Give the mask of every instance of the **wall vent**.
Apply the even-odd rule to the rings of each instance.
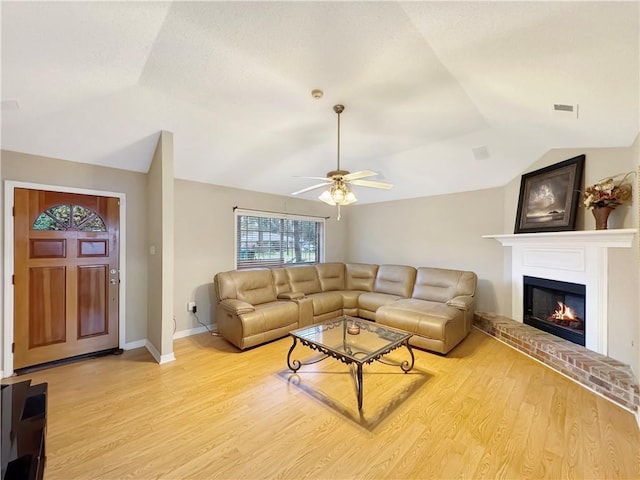
[[[573,105],[569,104],[561,104],[557,103],[553,105],[552,115],[559,118],[572,119],[579,119],[579,105],[577,104]]]
[[[559,111],[573,112],[574,111],[574,107],[573,105],[559,104],[554,104],[554,110]]]

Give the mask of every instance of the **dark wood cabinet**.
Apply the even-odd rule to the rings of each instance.
[[[11,480],[18,479],[23,480],[42,479],[46,460],[45,451],[45,445],[47,414],[47,383],[31,386],[31,380],[21,382],[1,385],[1,466],[2,480]]]

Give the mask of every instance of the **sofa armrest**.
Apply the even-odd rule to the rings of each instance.
[[[461,295],[451,299],[446,302],[447,305],[461,310],[467,311],[471,309],[473,305],[474,299],[472,296],[466,295]]]
[[[300,292],[289,292],[285,293],[280,293],[277,297],[278,299],[283,300],[296,300],[301,298],[304,297],[304,293]]]
[[[255,311],[255,307],[249,303],[240,300],[234,299],[227,299],[220,302],[220,306],[231,313],[238,315]]]

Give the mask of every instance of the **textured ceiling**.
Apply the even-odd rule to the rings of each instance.
[[[284,195],[315,183],[299,176],[322,176],[336,167],[336,102],[347,106],[342,116],[341,167],[351,171],[371,169],[381,173],[376,179],[395,184],[391,191],[354,188],[362,203],[486,188],[506,184],[551,148],[628,147],[640,130],[640,2],[167,2],[1,2],[1,100],[18,100],[20,109],[2,109],[2,149],[145,172],[149,167],[160,129],[174,132],[175,177]],[[553,113],[553,103],[579,105],[579,115]],[[319,101],[310,96],[315,87],[326,93]],[[300,196],[316,199],[318,190]]]

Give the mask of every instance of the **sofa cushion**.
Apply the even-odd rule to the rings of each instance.
[[[314,266],[294,266],[290,267],[286,267],[285,269],[290,287],[293,292],[301,292],[307,295],[307,294],[318,293],[322,291],[317,272]]]
[[[358,307],[358,300],[361,294],[366,293],[362,291],[352,290],[343,290],[339,292],[343,299],[343,309],[352,309]]]
[[[255,270],[247,270],[223,272],[217,274],[217,292],[219,300],[232,299],[237,299],[255,305],[276,301],[276,296],[271,272],[267,269],[257,269]]]
[[[466,295],[472,296],[475,294],[476,282],[476,276],[473,272],[434,268],[422,267],[417,269],[417,274],[414,288],[411,297],[413,298],[438,302],[445,302],[457,296]]]
[[[358,299],[358,305],[360,309],[367,310],[372,312],[376,312],[379,307],[392,303],[403,298],[400,296],[374,292],[365,292],[360,295]]]
[[[288,281],[288,277],[285,268],[272,268],[271,271],[273,279],[276,295],[278,296],[282,294],[289,293],[291,292],[291,288]]]
[[[412,292],[414,283],[416,276],[416,269],[410,266],[394,265],[381,265],[378,270],[375,281],[374,288],[374,292],[396,295],[400,297],[409,298]]]
[[[345,267],[343,263],[323,263],[314,265],[317,272],[321,287],[323,292],[341,290],[345,289]]]
[[[343,307],[343,296],[338,292],[323,292],[309,295],[313,306],[313,317],[340,310],[341,311]]]
[[[244,336],[249,336],[265,332],[289,325],[298,323],[298,307],[294,302],[286,301],[277,301],[258,306],[255,311],[248,313],[242,314],[243,332]]]
[[[459,323],[463,323],[463,313],[459,310],[443,303],[413,299],[402,299],[392,304],[381,307],[377,312],[377,322],[386,325],[401,329],[414,334],[433,339],[444,339],[445,329],[447,323],[456,319]]]
[[[366,291],[370,292],[373,291],[375,280],[378,269],[378,265],[362,264],[346,264],[345,269],[345,286],[346,290]]]

